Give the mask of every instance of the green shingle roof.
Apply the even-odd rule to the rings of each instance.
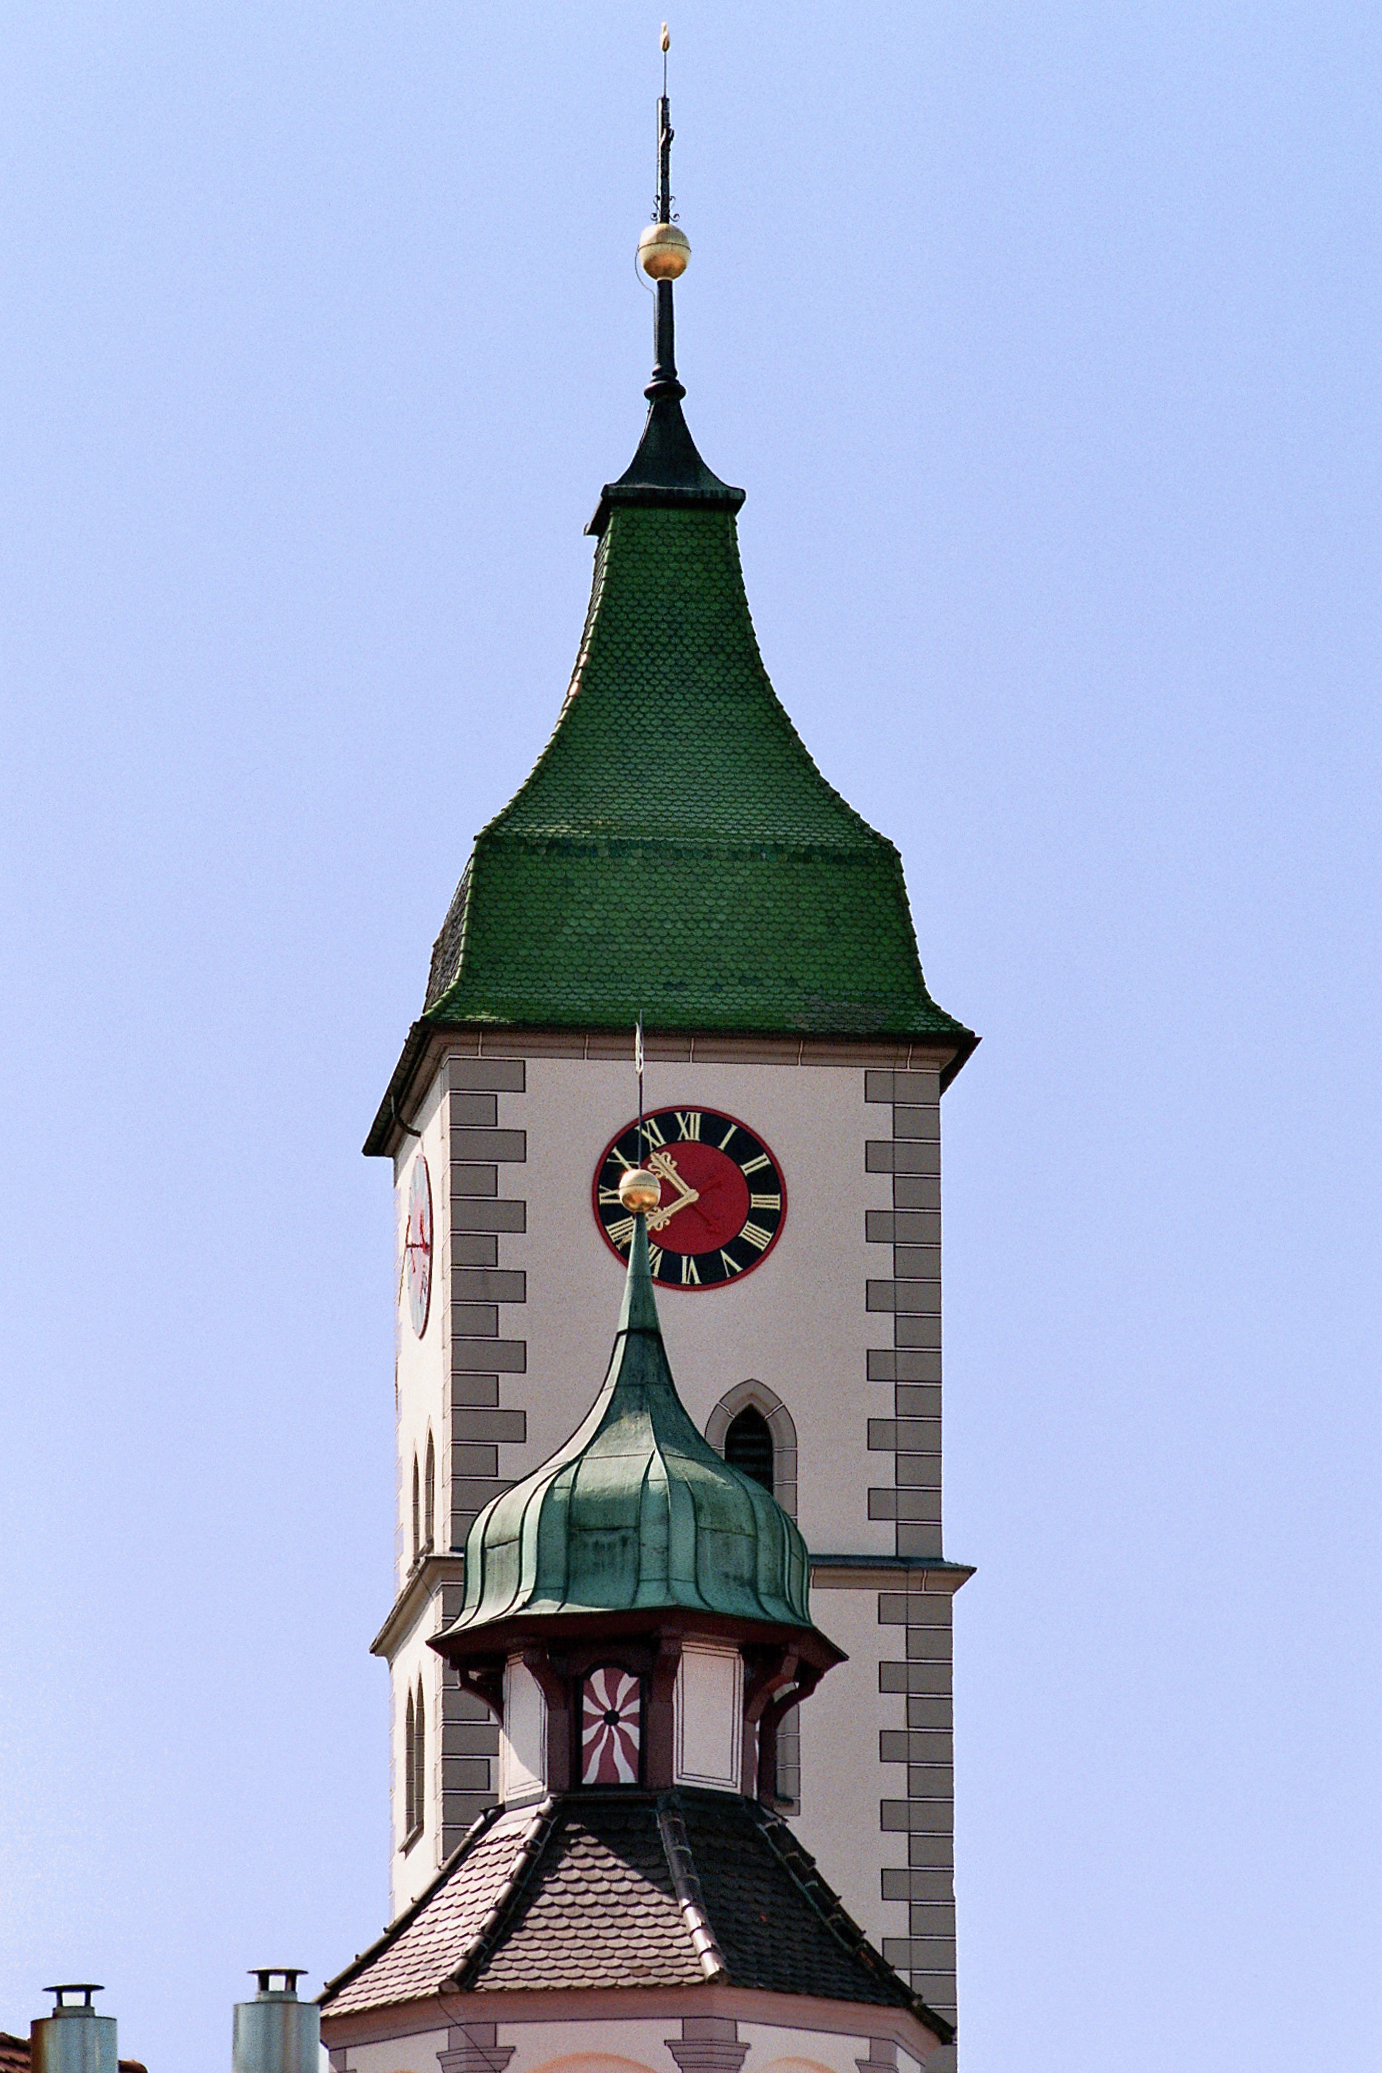
[[[971,1040],[966,1029],[932,1002],[922,977],[898,853],[823,779],[772,689],[757,647],[739,561],[735,512],[741,496],[703,469],[676,405],[670,432],[656,403],[638,460],[601,498],[593,589],[574,675],[556,728],[525,785],[482,832],[434,950],[424,1018],[434,1024],[630,1025],[641,1012],[649,1028]]]
[[[681,1610],[810,1629],[808,1552],[799,1530],[771,1493],[722,1459],[697,1430],[678,1397],[663,1345],[650,1272],[645,1220],[639,1215],[618,1328],[605,1384],[581,1427],[541,1467],[490,1502],[472,1524],[465,1544],[465,1605],[439,1643],[514,1619],[610,1612]]]

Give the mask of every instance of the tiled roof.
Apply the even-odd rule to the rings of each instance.
[[[440,1992],[686,1987],[708,1982],[853,2003],[909,2008],[945,2040],[949,2026],[921,2004],[848,1916],[786,1823],[758,1803],[736,1795],[683,1789],[667,1793],[631,1791],[577,1793],[480,1822],[422,1899],[322,1993],[324,2013],[342,2015],[430,1997]]]
[[[483,830],[434,950],[425,1013],[432,1022],[622,1027],[643,1015],[648,1027],[854,1036],[905,1035],[972,1042],[968,1031],[931,1001],[921,974],[899,855],[821,776],[767,679],[748,612],[732,509],[633,504],[610,508],[598,546],[591,602],[569,695],[550,741],[517,797]]]
[[[492,1989],[517,1989],[700,1984],[706,1976],[690,1937],[676,1894],[654,1808],[644,1796],[636,1806],[617,1795],[556,1816],[540,1864],[517,1898],[511,1915],[462,1973],[465,1987]]]

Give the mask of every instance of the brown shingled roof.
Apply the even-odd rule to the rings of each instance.
[[[854,1924],[786,1823],[757,1802],[733,1794],[683,1789],[666,1792],[585,1792],[483,1817],[426,1892],[373,1946],[327,1986],[321,1997],[324,2014],[342,2015],[415,2001],[443,1992],[679,1987],[716,1983],[772,1992],[909,2010],[945,2042],[951,2027],[923,2004]]]

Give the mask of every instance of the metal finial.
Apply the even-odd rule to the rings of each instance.
[[[689,240],[673,220],[670,168],[671,147],[674,135],[670,117],[670,104],[666,89],[666,54],[670,40],[665,23],[662,34],[664,61],[664,89],[658,103],[658,183],[655,219],[643,232],[638,247],[638,263],[656,286],[655,363],[651,381],[645,392],[654,401],[666,395],[678,399],[685,393],[677,378],[675,362],[673,283],[685,270],[690,254]]]

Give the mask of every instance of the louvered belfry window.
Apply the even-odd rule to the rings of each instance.
[[[583,1681],[581,1716],[581,1781],[586,1786],[637,1785],[640,1775],[642,1692],[640,1680],[617,1666],[605,1666],[592,1671]]]
[[[751,1405],[745,1407],[731,1422],[725,1435],[724,1456],[726,1461],[758,1482],[771,1493],[774,1488],[774,1454],[772,1434],[766,1419],[758,1409]]]

